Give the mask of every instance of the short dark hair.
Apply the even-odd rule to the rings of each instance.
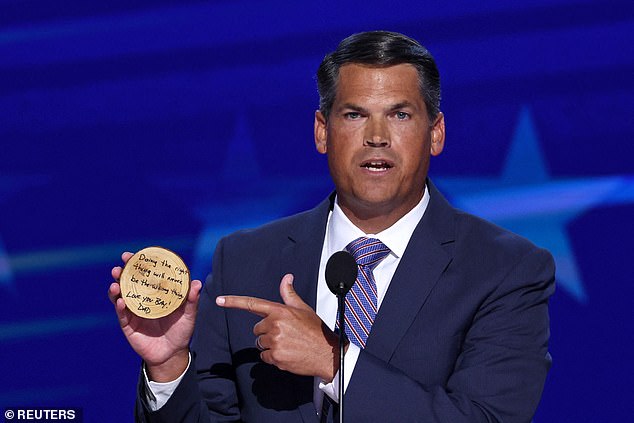
[[[385,31],[370,31],[354,34],[342,40],[335,51],[325,56],[317,71],[317,82],[320,99],[319,108],[323,115],[328,118],[335,99],[340,66],[351,63],[362,64],[379,67],[384,67],[402,64],[412,64],[418,72],[420,90],[426,106],[429,118],[433,122],[440,111],[440,75],[434,59],[429,51],[417,41],[400,33]]]

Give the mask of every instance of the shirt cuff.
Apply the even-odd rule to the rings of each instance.
[[[148,406],[151,411],[159,410],[167,402],[174,392],[191,364],[191,352],[188,357],[188,364],[185,370],[178,378],[173,381],[164,383],[151,381],[148,378],[144,362],[142,368],[143,376],[145,383],[145,399]]]
[[[351,342],[344,356],[344,394],[349,383],[361,350],[361,348]],[[330,383],[321,381],[319,384],[319,389],[331,398],[334,402],[338,403],[339,401],[338,397],[339,389],[339,370]]]

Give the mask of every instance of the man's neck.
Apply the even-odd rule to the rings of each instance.
[[[338,203],[342,211],[352,223],[366,234],[377,234],[392,226],[415,207],[422,200],[422,195],[417,201],[413,201],[412,204],[404,204],[397,208],[387,206],[383,207],[375,205],[368,206],[358,205],[351,207],[339,198]]]

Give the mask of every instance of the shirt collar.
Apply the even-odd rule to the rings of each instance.
[[[357,238],[365,236],[379,239],[382,242],[391,250],[391,254],[398,258],[402,257],[413,232],[423,215],[429,202],[430,196],[426,185],[424,194],[420,202],[409,212],[388,228],[376,234],[367,234],[353,224],[343,212],[338,204],[337,197],[335,200],[333,209],[328,222],[327,233],[326,237],[328,244],[328,256],[332,255],[334,252],[343,250],[349,242]]]

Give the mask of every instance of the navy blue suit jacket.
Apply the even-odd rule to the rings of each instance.
[[[550,254],[520,237],[478,218],[452,208],[429,181],[430,202],[403,255],[375,321],[365,349],[361,352],[345,395],[345,419],[350,422],[529,422],[537,406],[551,361],[547,349],[549,335],[548,300],[554,289],[554,264]],[[203,288],[193,342],[194,363],[166,405],[156,412],[149,412],[141,401],[137,400],[137,421],[174,423],[178,421],[317,422],[313,396],[313,378],[294,375],[262,362],[254,345],[253,325],[261,318],[244,311],[223,309],[215,305],[215,296],[222,294],[249,295],[280,302],[279,281],[284,274],[293,272],[295,290],[309,304],[315,308],[318,272],[328,213],[332,205],[334,194],[314,209],[255,229],[236,233],[219,241],[214,258],[212,282]]]

